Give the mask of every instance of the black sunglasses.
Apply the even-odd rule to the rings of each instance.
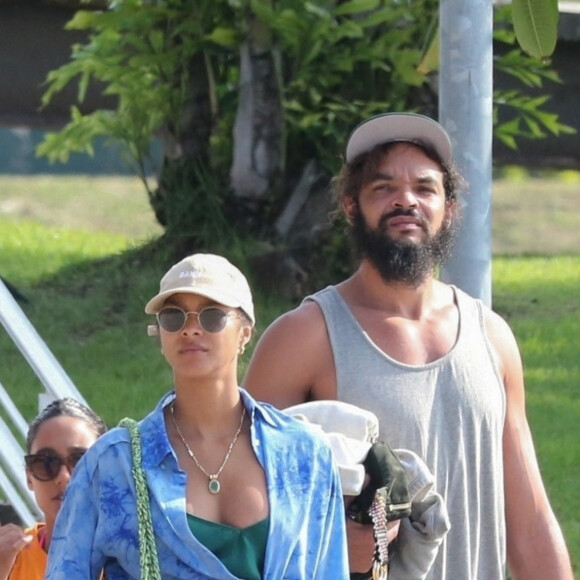
[[[235,311],[226,311],[217,307],[207,307],[198,312],[194,311],[186,311],[181,308],[174,306],[164,308],[157,313],[157,320],[160,327],[167,332],[173,333],[178,332],[183,329],[186,324],[189,315],[196,315],[200,327],[205,331],[211,333],[218,333],[224,329],[230,316],[236,315]]]
[[[24,459],[26,466],[34,478],[40,481],[50,481],[56,478],[64,464],[71,474],[86,451],[86,450],[74,452],[65,458],[55,454],[44,453],[25,455]]]

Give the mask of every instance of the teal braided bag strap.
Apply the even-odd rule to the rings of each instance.
[[[141,441],[137,422],[130,418],[124,418],[119,422],[119,427],[125,427],[130,432],[133,464],[132,469],[136,492],[140,560],[141,580],[161,580],[161,575],[152,522],[149,494],[144,471],[142,467]]]

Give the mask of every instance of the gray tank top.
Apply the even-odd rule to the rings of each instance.
[[[448,354],[437,360],[421,366],[403,364],[391,358],[375,345],[357,321],[335,287],[331,286],[305,299],[314,301],[320,306],[325,319],[336,368],[338,399],[373,411],[380,421],[380,437],[393,447],[410,449],[423,458],[435,477],[436,489],[445,498],[451,522],[451,530],[447,535],[428,578],[432,580],[500,580],[505,578],[506,563],[503,474],[502,435],[505,416],[505,393],[503,383],[498,373],[485,332],[482,304],[453,286],[460,321],[457,342]]]

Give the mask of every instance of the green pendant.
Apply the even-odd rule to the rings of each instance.
[[[208,488],[210,493],[215,494],[213,495],[218,494],[221,488],[221,486],[218,480],[213,478],[211,478],[208,484]]]

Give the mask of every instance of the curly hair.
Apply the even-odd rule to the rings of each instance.
[[[336,204],[340,207],[344,200],[350,198],[356,201],[363,187],[372,179],[385,155],[395,146],[401,143],[400,141],[392,141],[379,145],[370,151],[357,156],[351,163],[345,163],[340,172],[332,179],[331,186]],[[454,164],[448,164],[444,163],[433,148],[427,143],[413,141],[409,143],[421,149],[427,157],[440,165],[443,173],[443,182],[447,204],[455,201],[464,185],[464,181]]]

